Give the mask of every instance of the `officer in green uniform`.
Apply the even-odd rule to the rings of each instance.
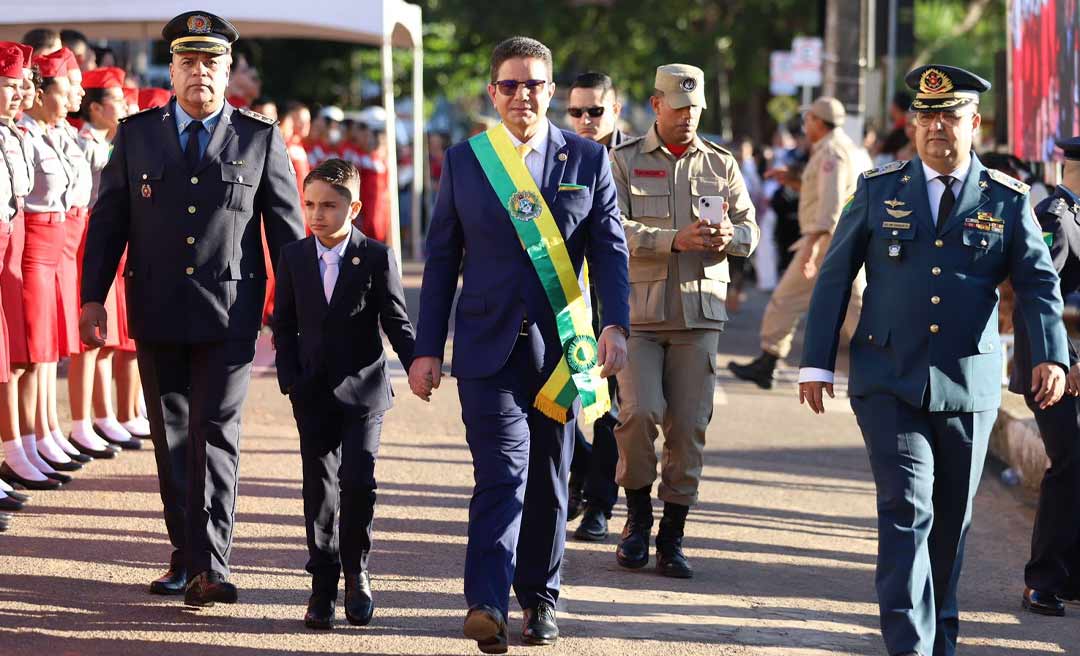
[[[933,64],[910,71],[905,81],[918,92],[910,107],[916,114],[918,156],[909,162],[895,162],[864,173],[839,222],[811,301],[800,379],[800,399],[820,414],[823,390],[832,395],[832,375],[851,284],[860,268],[865,266],[867,282],[861,319],[851,343],[849,394],[866,445],[877,490],[879,546],[876,583],[884,641],[890,655],[953,656],[959,625],[956,593],[973,498],[980,479],[990,433],[1000,404],[1002,359],[998,330],[998,285],[1010,277],[1030,340],[1033,396],[1039,407],[1048,407],[1062,398],[1069,359],[1057,276],[1030,207],[1027,185],[984,166],[971,151],[972,139],[981,122],[977,97],[991,85],[967,70]]]

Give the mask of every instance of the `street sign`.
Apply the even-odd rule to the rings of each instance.
[[[813,87],[822,86],[822,65],[823,43],[820,37],[795,37],[792,42],[791,61],[791,75],[796,86]]]
[[[793,95],[797,93],[797,85],[792,75],[792,53],[787,51],[773,51],[770,55],[770,93],[775,96],[782,96]]]

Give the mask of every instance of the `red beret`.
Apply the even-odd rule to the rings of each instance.
[[[139,89],[136,87],[127,87],[123,87],[124,98],[127,105],[138,105]]]
[[[168,104],[172,94],[170,90],[162,88],[154,88],[144,88],[139,90],[139,108],[142,110],[163,106]]]
[[[68,71],[80,69],[77,58],[71,50],[63,46],[58,53],[63,56],[67,66]]]
[[[115,87],[124,87],[125,72],[121,69],[117,67],[101,67],[84,73],[82,85],[83,89],[103,89]]]
[[[15,44],[22,50],[23,56],[24,68],[30,68],[33,57],[33,47],[29,45],[18,43],[20,44]]]
[[[33,59],[32,64],[38,67],[40,73],[43,78],[53,78],[67,75],[68,68],[66,59],[60,50],[59,51],[43,56],[38,56]]]
[[[23,56],[22,51],[17,44],[6,42],[0,42],[0,76],[12,78],[21,79],[23,75]]]

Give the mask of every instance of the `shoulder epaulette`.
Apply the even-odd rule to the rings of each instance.
[[[152,112],[154,112],[161,107],[153,107],[151,108],[147,108],[133,114],[128,115],[123,118],[119,119],[120,123],[126,122],[141,116],[147,115]]]
[[[720,145],[705,138],[701,138],[701,141],[723,154],[728,155],[733,157],[733,154],[727,149]]]
[[[1000,184],[1021,194],[1028,193],[1030,186],[998,170],[987,168],[986,173],[991,179]]]
[[[627,138],[618,145],[613,148],[613,150],[620,150],[634,144],[638,143],[644,139],[644,136],[640,136],[636,137]]]
[[[899,161],[894,161],[884,165],[864,172],[863,177],[867,179],[873,178],[882,175],[902,170],[910,161],[905,160],[901,160]]]
[[[238,108],[236,111],[241,115],[271,125],[275,125],[276,120],[247,108]]]
[[[1061,218],[1063,218],[1070,214],[1069,209],[1069,203],[1064,199],[1059,197],[1052,200],[1046,208],[1045,211],[1053,214]]]

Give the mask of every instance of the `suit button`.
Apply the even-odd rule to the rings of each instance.
[[[143,180],[147,180],[148,178],[148,174],[144,173],[143,173],[141,177]]]
[[[931,269],[931,273],[935,276],[939,276],[941,272],[941,268],[939,267],[934,267]]]
[[[195,271],[194,267],[193,267],[188,266],[185,270],[186,274],[189,275],[193,275],[194,271]]]
[[[943,247],[944,243],[942,239],[938,239],[934,241],[934,246],[939,248]]]
[[[868,336],[868,340],[869,342],[873,342],[874,341],[874,337],[873,334],[869,334]]]
[[[189,214],[195,214],[197,210],[197,208],[193,205],[189,206],[188,206],[187,210]]]
[[[980,245],[984,247],[987,246],[988,242],[984,239],[985,240],[981,240]]]
[[[899,234],[900,233],[896,230],[893,230],[891,234],[893,235],[891,236],[898,236]]]
[[[195,176],[194,176],[190,178],[190,180],[191,184],[195,185],[199,183],[199,178]]]
[[[191,245],[195,244],[195,238],[191,236],[190,236],[186,238],[186,244]]]
[[[939,325],[935,324],[931,324],[930,327],[930,332],[934,334],[938,333],[940,329]]]
[[[242,175],[238,175],[237,178],[237,182],[242,183],[244,179]]]
[[[940,303],[940,297],[935,295],[931,299],[931,303],[936,305]]]

